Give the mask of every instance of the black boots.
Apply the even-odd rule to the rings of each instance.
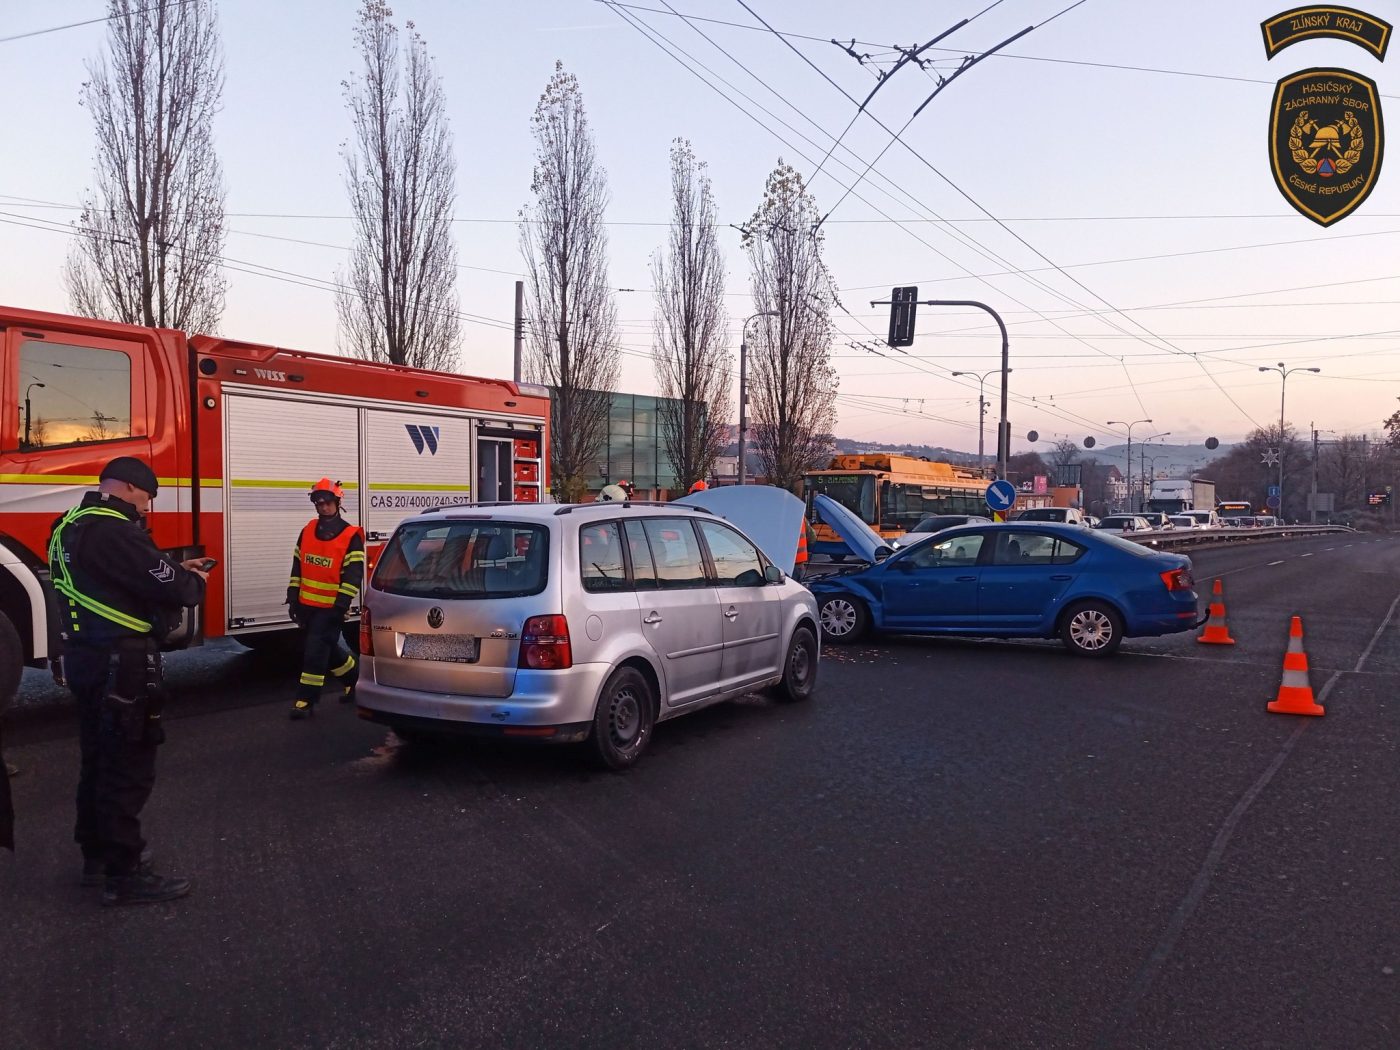
[[[130,904],[163,902],[183,897],[191,891],[191,884],[188,879],[162,876],[148,870],[140,870],[132,874],[124,876],[110,876],[106,878],[101,903],[106,906]]]

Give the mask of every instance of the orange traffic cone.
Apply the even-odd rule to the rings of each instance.
[[[1325,713],[1324,708],[1316,702],[1309,680],[1307,656],[1303,648],[1303,629],[1300,617],[1294,616],[1291,621],[1289,645],[1284,658],[1282,683],[1279,688],[1276,700],[1267,704],[1267,710],[1272,713],[1320,716]]]
[[[1214,582],[1212,600],[1209,606],[1209,619],[1201,634],[1197,638],[1198,643],[1232,645],[1236,643],[1229,633],[1221,579],[1217,578]]]

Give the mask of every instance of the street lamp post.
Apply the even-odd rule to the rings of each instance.
[[[982,373],[955,371],[950,374],[955,377],[967,376],[977,378],[979,383],[979,470],[983,469],[985,456],[984,447],[984,427],[986,404],[984,393],[984,385],[987,377],[999,373],[1001,369],[995,369]],[[1009,373],[1015,370],[1007,368],[1005,372]]]
[[[1284,363],[1280,362],[1277,366],[1258,366],[1259,372],[1272,371],[1278,372],[1281,376],[1280,418],[1278,456],[1279,460],[1278,511],[1280,522],[1287,522],[1283,516],[1284,496],[1284,464],[1286,380],[1290,374],[1301,371],[1320,373],[1321,369],[1317,367],[1302,367],[1286,368]]]
[[[1132,427],[1140,423],[1149,423],[1154,422],[1149,418],[1130,422],[1114,421],[1108,421],[1106,425],[1112,426],[1117,425],[1125,426],[1128,432],[1127,443],[1127,453],[1126,458],[1128,489],[1128,505],[1127,510],[1131,511],[1132,480],[1131,475],[1131,459]]]
[[[1146,462],[1151,462],[1153,472],[1152,476],[1155,477],[1155,459],[1160,457],[1146,457],[1145,450],[1148,444],[1152,441],[1162,437],[1170,436],[1171,432],[1166,432],[1145,438],[1140,447],[1140,474],[1139,481],[1141,494],[1145,489],[1145,497],[1150,499],[1151,480],[1145,467]],[[1144,495],[1140,494],[1138,511],[1144,510]]]
[[[739,422],[737,484],[742,485],[746,484],[747,404],[746,343],[747,339],[747,325],[755,318],[768,316],[773,317],[779,316],[778,311],[768,310],[754,313],[744,320],[741,331],[739,392]]]
[[[26,387],[24,399],[25,407],[24,436],[23,444],[26,450],[30,445],[32,410],[30,392],[34,387],[45,388],[46,384],[35,380]]]

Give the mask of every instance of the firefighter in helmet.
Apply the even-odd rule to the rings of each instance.
[[[706,480],[700,479],[693,483],[688,492],[688,494],[692,494],[709,490]]]
[[[310,496],[318,515],[303,528],[295,548],[287,596],[291,619],[305,631],[303,664],[290,718],[299,720],[313,713],[328,673],[341,680],[341,702],[353,701],[359,662],[345,644],[341,633],[349,607],[359,598],[366,562],[363,530],[348,523],[340,514],[344,494],[341,484],[324,477],[313,485]]]

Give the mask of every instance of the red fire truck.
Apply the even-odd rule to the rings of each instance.
[[[153,464],[161,486],[148,520],[156,543],[182,560],[204,554],[220,561],[210,578],[202,629],[204,637],[230,635],[254,646],[289,628],[284,602],[291,551],[298,531],[314,514],[307,497],[314,480],[330,476],[345,488],[344,517],[365,529],[371,565],[399,519],[425,507],[464,502],[537,502],[547,490],[548,391],[541,387],[359,361],[274,347],[0,306],[0,693],[18,679],[19,663],[41,667],[56,649],[56,613],[48,582],[45,547],[52,521],[96,485],[101,466],[118,455],[136,455]]]

